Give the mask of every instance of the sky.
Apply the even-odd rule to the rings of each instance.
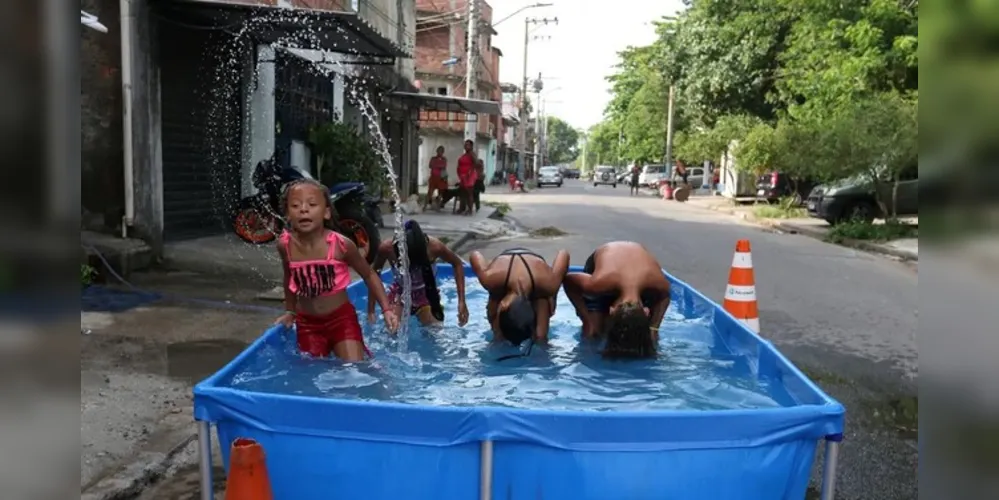
[[[527,9],[494,26],[499,35],[493,36],[493,45],[502,51],[499,77],[502,82],[522,85],[525,17],[544,18],[558,18],[558,25],[532,26],[532,36],[544,36],[541,40],[530,40],[528,50],[528,76],[533,80],[541,72],[545,85],[546,114],[561,118],[576,128],[586,128],[601,121],[604,108],[610,97],[605,77],[613,73],[618,52],[630,45],[646,45],[654,42],[655,32],[651,22],[682,9],[681,0],[540,0],[553,6]],[[539,2],[535,0],[487,0],[494,10],[493,19],[498,21],[521,8]]]

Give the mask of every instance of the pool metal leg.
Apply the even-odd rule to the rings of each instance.
[[[821,495],[821,500],[833,500],[835,496],[836,477],[838,457],[840,445],[840,441],[827,440],[825,444],[825,454]]]
[[[492,500],[493,451],[493,441],[489,440],[480,442],[480,500]]]
[[[211,429],[209,422],[202,421],[198,421],[199,459],[200,457],[200,487],[201,491],[200,496],[200,500],[214,500],[212,468]]]

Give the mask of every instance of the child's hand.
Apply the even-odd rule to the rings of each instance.
[[[463,326],[467,323],[469,318],[469,314],[466,303],[462,300],[463,301],[459,301],[458,310],[458,318],[459,326]]]
[[[390,333],[396,333],[399,327],[399,320],[394,311],[384,311],[383,316],[385,323],[386,327]]]
[[[374,312],[368,312],[367,315],[367,320],[369,324],[374,324],[376,321],[376,317]]]
[[[295,314],[290,312],[286,312],[278,317],[274,324],[276,325],[280,324],[287,328],[291,328],[294,324],[295,320]]]

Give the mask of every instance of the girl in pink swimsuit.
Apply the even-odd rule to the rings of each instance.
[[[386,325],[390,332],[395,332],[398,327],[398,319],[390,306],[378,277],[360,254],[352,241],[326,227],[332,216],[328,190],[317,182],[310,179],[293,182],[286,187],[283,200],[290,229],[281,235],[278,247],[284,270],[285,304],[286,312],[277,319],[277,324],[297,327],[297,343],[301,351],[316,357],[328,357],[331,353],[347,362],[362,361],[370,352],[365,345],[356,310],[347,295],[346,290],[351,281],[350,269],[354,270],[374,293],[374,298],[381,306]]]

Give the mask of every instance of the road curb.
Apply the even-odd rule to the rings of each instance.
[[[152,446],[137,453],[127,465],[89,485],[81,493],[81,500],[125,500],[134,498],[150,485],[164,478],[178,456],[196,439],[197,435],[192,421],[189,425],[168,428],[160,437],[153,439],[161,444]]]
[[[448,246],[452,251],[456,253],[460,252],[461,248],[476,238],[476,234],[471,231],[467,231],[452,244]],[[500,210],[497,208],[492,208],[492,212],[487,217],[487,219],[499,220],[503,220],[504,216],[500,214]]]
[[[738,212],[725,206],[706,206],[705,209],[726,213],[751,223],[761,226],[779,230],[793,234],[798,234],[822,241],[827,243],[865,251],[871,253],[890,256],[905,261],[918,262],[918,253],[897,249],[880,244],[861,240],[846,239],[840,242],[830,242],[825,239],[826,233],[813,228],[791,224],[771,219],[758,219],[750,213]]]

